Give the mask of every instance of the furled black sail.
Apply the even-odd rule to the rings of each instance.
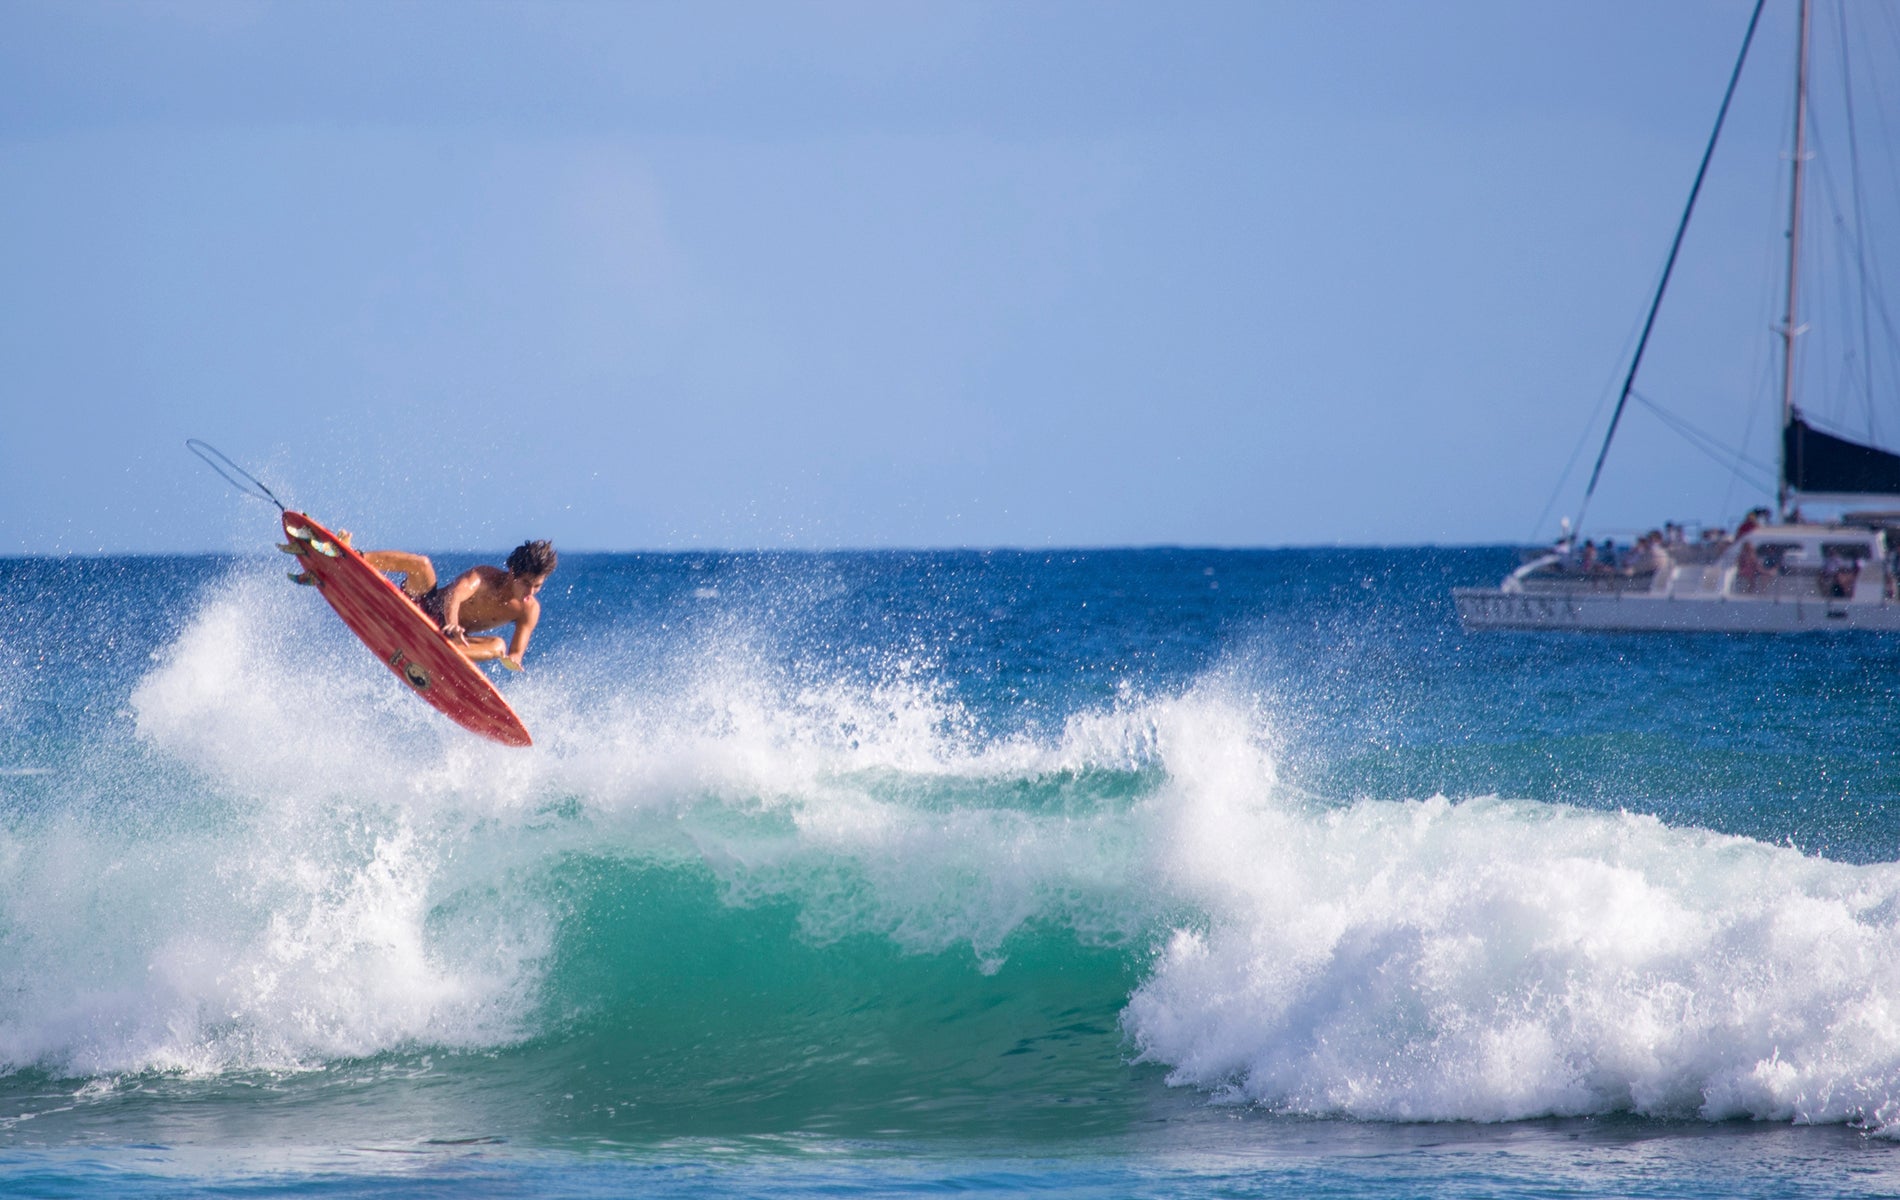
[[[1784,428],[1783,467],[1786,484],[1794,491],[1807,494],[1900,495],[1900,455],[1840,438],[1811,427],[1796,409]]]

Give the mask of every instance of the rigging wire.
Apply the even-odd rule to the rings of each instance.
[[[1862,343],[1859,349],[1870,413],[1874,412],[1876,397],[1900,390],[1900,340],[1882,282],[1880,226],[1878,215],[1874,224],[1869,226],[1861,206],[1865,191],[1858,186],[1862,150],[1856,134],[1853,96],[1848,93],[1848,129],[1856,181],[1856,243],[1862,298],[1860,317]],[[1900,29],[1892,9],[1883,5],[1855,8],[1867,44],[1855,52],[1864,62],[1876,66],[1900,58]],[[1870,95],[1871,116],[1876,132],[1869,144],[1877,149],[1895,146],[1888,95],[1891,82],[1882,70],[1863,70],[1860,84]],[[1884,167],[1886,195],[1900,195],[1900,175],[1893,152],[1876,153],[1869,166]],[[1871,336],[1870,322],[1885,334],[1885,341],[1877,344]],[[1885,33],[1884,45],[1878,35]]]
[[[1741,445],[1745,448],[1753,444],[1755,426],[1763,413],[1768,411],[1766,405],[1759,402],[1772,389],[1774,367],[1773,354],[1766,339],[1758,339],[1753,372],[1756,381],[1752,390],[1757,402],[1745,405]],[[1733,511],[1734,488],[1742,474],[1731,469],[1719,511],[1726,514]],[[1749,480],[1751,484],[1772,497],[1775,486]],[[1768,289],[1762,288],[1759,293],[1765,296]]]
[[[1861,364],[1864,376],[1864,396],[1870,433],[1877,437],[1872,366],[1868,306],[1868,274],[1864,236],[1866,228],[1859,145],[1854,115],[1855,111],[1846,18],[1845,4],[1836,8],[1842,79],[1842,85],[1849,149],[1850,188],[1854,211],[1853,233],[1860,289],[1860,313],[1862,328]]]
[[[1576,528],[1582,529],[1584,515],[1600,479],[1603,465],[1631,391],[1693,212],[1724,124],[1766,1],[1757,0],[1710,137],[1693,183],[1690,195],[1667,257],[1660,282],[1627,374],[1602,447],[1597,458],[1579,511]]]
[[[1844,311],[1858,311],[1861,341],[1857,349],[1850,346],[1844,356],[1844,368],[1851,378],[1857,365],[1861,378],[1852,380],[1865,404],[1869,440],[1881,442],[1877,418],[1873,326],[1875,318],[1886,335],[1888,348],[1900,347],[1900,338],[1876,272],[1869,264],[1872,256],[1860,177],[1860,149],[1855,133],[1852,95],[1843,95],[1849,141],[1850,195],[1854,211],[1852,224],[1842,212],[1820,122],[1809,131],[1823,186],[1819,191],[1826,200],[1840,244],[1833,248],[1844,269],[1837,276],[1844,281],[1851,274],[1858,287],[1856,300],[1846,299],[1850,286],[1843,281],[1838,299]],[[1843,49],[1843,75],[1847,70],[1846,53]]]
[[[1564,467],[1552,488],[1546,503],[1532,527],[1527,541],[1535,542],[1566,488],[1589,439],[1590,432],[1596,425],[1616,386],[1615,369],[1605,381],[1587,421],[1583,424]],[[1631,324],[1615,362],[1620,363],[1635,343],[1641,323],[1640,319]]]
[[[1865,261],[1855,233],[1841,207],[1826,141],[1818,122],[1809,130],[1809,142],[1820,186],[1810,189],[1810,196],[1825,203],[1830,223],[1815,230],[1813,242],[1816,258],[1824,251],[1833,255],[1837,268],[1808,290],[1810,320],[1802,323],[1805,329],[1825,331],[1842,329],[1846,323],[1833,315],[1836,305],[1841,313],[1853,312],[1857,306],[1848,297],[1854,276],[1865,278]],[[1838,381],[1831,377],[1834,363],[1819,344],[1810,344],[1806,358],[1821,376],[1804,389],[1804,396],[1850,395],[1860,390],[1855,374],[1856,355],[1851,344],[1843,349],[1842,376]],[[1867,437],[1877,441],[1870,393],[1863,397],[1869,405]],[[1833,236],[1825,242],[1819,235],[1824,230]],[[1825,286],[1831,280],[1832,290]]]
[[[185,443],[186,447],[244,495],[254,499],[264,500],[274,504],[282,511],[288,511],[284,503],[277,498],[268,487],[211,445],[196,438],[188,438]],[[234,478],[232,471],[243,479]]]
[[[1738,476],[1757,473],[1758,477],[1749,481],[1772,492],[1775,468],[1749,457],[1745,452],[1733,448],[1662,406],[1639,391],[1632,389],[1630,396],[1660,419],[1663,423],[1702,453]]]

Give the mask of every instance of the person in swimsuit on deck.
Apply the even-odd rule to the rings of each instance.
[[[474,567],[445,586],[438,585],[434,566],[426,556],[390,550],[364,552],[364,560],[381,572],[403,576],[401,587],[470,661],[499,660],[504,667],[518,671],[540,613],[537,593],[558,563],[556,552],[546,539],[522,543],[507,557],[505,569],[485,565]],[[515,626],[508,642],[499,636],[469,637],[511,623]]]

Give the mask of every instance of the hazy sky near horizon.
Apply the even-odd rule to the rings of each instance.
[[[235,496],[182,448],[187,436],[209,440],[317,517],[378,545],[484,550],[543,535],[570,549],[1501,542],[1547,533],[1575,501],[1745,26],[1747,1],[1088,3],[112,3],[0,0],[0,553],[231,550],[268,539],[273,512]],[[1772,414],[1748,417],[1769,359],[1792,12],[1772,3],[1741,98],[1643,381],[1685,418],[1772,455]],[[1731,517],[1762,498],[1634,412],[1591,514],[1604,525]],[[1587,448],[1542,528],[1536,523],[1580,443]]]

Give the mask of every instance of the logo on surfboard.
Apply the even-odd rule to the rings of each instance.
[[[406,681],[418,691],[426,690],[432,682],[429,672],[419,664],[408,660],[404,652],[399,650],[390,656],[390,664],[401,672]]]

